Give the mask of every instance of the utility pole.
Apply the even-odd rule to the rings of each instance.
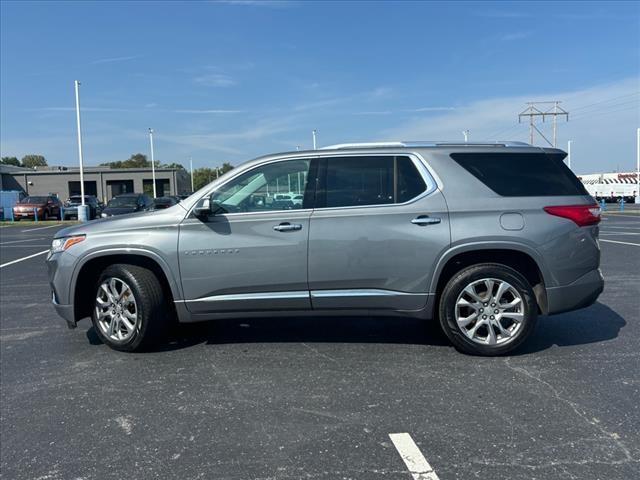
[[[189,157],[190,165],[191,186],[192,194],[194,191],[194,177],[193,166],[192,157]]]
[[[149,127],[149,132],[150,146],[151,154],[152,174],[153,190],[153,194],[154,200],[156,197],[156,184],[155,169],[154,154],[153,133],[153,129]]]
[[[545,101],[541,102],[527,102],[528,107],[517,116],[520,124],[523,118],[529,117],[530,140],[530,144],[534,145],[534,132],[536,132],[551,146],[555,148],[557,145],[557,117],[561,116],[565,116],[567,122],[569,118],[569,112],[568,112],[559,106],[560,101]],[[535,117],[541,117],[543,123],[548,117],[552,117],[553,129],[553,141],[549,141],[543,133],[539,130],[535,124]]]
[[[317,131],[314,129],[312,132],[313,146],[313,150],[316,150],[317,148]]]
[[[469,142],[468,141],[468,137],[470,132],[467,128],[467,130],[462,131],[462,135],[463,133],[465,143]]]
[[[567,144],[567,154],[568,166],[571,170],[571,148],[572,142],[570,139]]]

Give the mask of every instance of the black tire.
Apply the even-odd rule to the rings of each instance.
[[[94,294],[92,300],[92,322],[97,334],[103,343],[116,350],[129,352],[145,350],[165,339],[170,321],[170,317],[172,310],[165,300],[161,283],[151,270],[136,265],[124,264],[115,264],[106,268],[101,274],[93,290]],[[101,284],[110,278],[115,278],[126,283],[130,288],[136,303],[137,317],[133,334],[125,341],[116,341],[107,336],[98,322],[97,314],[96,301]]]
[[[43,216],[42,220],[44,221],[48,221],[49,219],[49,213],[46,209],[45,211],[44,209]]]
[[[537,319],[538,308],[533,291],[527,280],[514,269],[500,264],[485,263],[468,267],[455,274],[448,282],[442,292],[439,304],[439,317],[441,326],[445,334],[457,349],[468,354],[484,356],[496,356],[510,352],[524,342],[534,329]],[[482,344],[470,339],[457,324],[456,317],[456,304],[464,289],[475,282],[484,279],[496,279],[510,284],[520,296],[522,300],[521,312],[522,316],[520,327],[515,332],[514,338],[503,336],[503,342],[492,345]],[[488,326],[483,327],[489,336],[487,329],[492,328],[495,335],[497,328]],[[486,303],[481,306],[487,307]],[[470,324],[472,328],[474,324]]]

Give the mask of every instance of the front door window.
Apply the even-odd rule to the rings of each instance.
[[[224,213],[263,212],[306,208],[304,202],[309,176],[310,160],[290,160],[278,162],[255,168],[235,178],[215,191],[212,197],[212,201],[216,209]]]

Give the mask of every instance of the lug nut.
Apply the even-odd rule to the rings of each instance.
[[[494,309],[494,313],[497,314],[499,313],[499,310],[496,309],[495,311]]]
[[[492,316],[491,314],[490,319],[493,320],[494,318],[493,314]]]
[[[485,319],[488,317],[485,315],[483,315],[482,318]]]
[[[482,309],[481,307],[479,311],[482,313],[484,311],[483,307]]]

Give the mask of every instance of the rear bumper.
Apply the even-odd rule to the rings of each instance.
[[[604,279],[599,269],[589,272],[572,283],[568,285],[546,289],[548,305],[548,314],[555,314],[579,309],[587,307],[594,303],[602,292],[604,288]]]

